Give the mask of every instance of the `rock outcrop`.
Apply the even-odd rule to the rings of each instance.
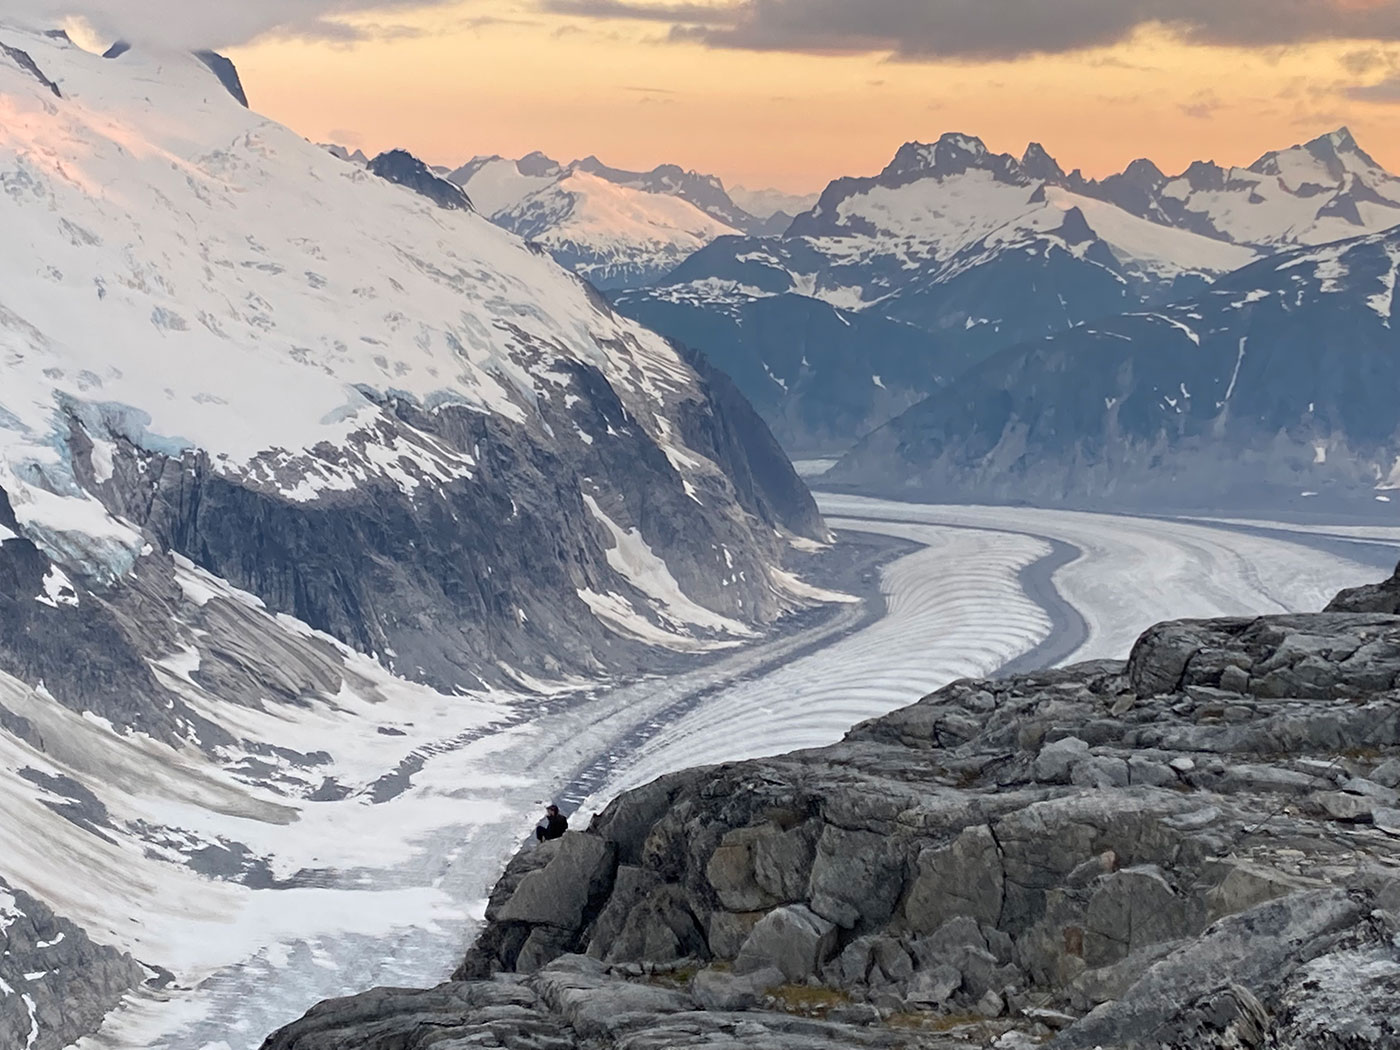
[[[994,682],[958,681],[905,710],[855,728],[841,744],[801,754],[678,773],[618,798],[585,831],[517,856],[492,895],[484,931],[450,984],[432,992],[385,992],[326,1006],[267,1041],[266,1050],[427,1046],[429,1030],[452,1045],[593,1047],[1022,1046],[1262,1050],[1400,1047],[1400,617],[1381,613],[1335,613],[1163,624],[1146,632],[1127,662],[1100,662]]]
[[[1359,587],[1341,592],[1327,607],[1327,612],[1358,612],[1381,613],[1396,615],[1400,613],[1400,565],[1398,565],[1395,574],[1389,579],[1378,584]]]
[[[448,210],[471,210],[472,206],[468,196],[458,186],[434,174],[424,162],[405,150],[397,149],[379,154],[368,163],[368,171],[388,181],[405,187],[429,199],[439,207]]]

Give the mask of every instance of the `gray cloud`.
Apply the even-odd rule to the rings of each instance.
[[[1346,92],[1347,97],[1358,101],[1388,103],[1400,103],[1400,75],[1393,75],[1377,83],[1369,85],[1351,87]]]
[[[539,5],[544,11],[574,16],[607,19],[624,19],[693,25],[707,25],[715,27],[731,27],[735,21],[735,9],[695,3],[656,3],[633,0],[540,0]]]
[[[1008,59],[1036,53],[1059,53],[1118,43],[1147,25],[1161,25],[1191,43],[1273,47],[1329,39],[1400,40],[1400,0],[735,0],[722,6],[631,0],[539,0],[547,11],[589,17],[624,18],[671,23],[671,39],[696,41],[716,47],[807,52],[888,52],[903,59]]]
[[[344,20],[348,16],[372,14],[378,15],[442,5],[448,0],[4,0],[5,14],[41,24],[56,24],[69,17],[84,19],[99,36],[148,44],[192,48],[232,46],[268,35],[289,36],[345,43],[368,39],[386,39],[414,35],[417,31],[407,26],[391,24],[351,24]]]

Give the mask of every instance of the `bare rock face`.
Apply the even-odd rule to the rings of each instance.
[[[486,928],[458,975],[461,990],[414,995],[532,994],[558,1027],[559,1045],[615,1048],[705,1046],[1050,1046],[1058,1050],[1302,1050],[1400,1046],[1400,615],[1333,611],[1322,614],[1176,623],[1149,629],[1126,663],[1101,662],[993,682],[958,681],[904,710],[858,727],[838,746],[673,775],[617,799],[573,844],[522,852],[494,894]],[[316,1042],[311,1018],[269,1039],[266,1050],[312,1050],[323,1045],[416,1046],[414,1042]],[[358,1006],[323,1008],[318,1023],[359,1040]],[[496,1046],[532,1045],[514,1028]],[[532,903],[547,884],[552,908]]]
[[[127,954],[94,943],[74,924],[56,915],[42,903],[0,881],[0,1046],[42,1050],[60,1050],[92,1031],[125,994],[147,981],[147,972]]]

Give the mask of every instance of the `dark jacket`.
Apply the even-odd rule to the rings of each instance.
[[[551,841],[562,837],[568,829],[568,821],[562,814],[556,813],[548,816],[545,825],[537,828],[537,840],[542,841]]]

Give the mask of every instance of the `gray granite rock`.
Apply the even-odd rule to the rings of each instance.
[[[837,927],[802,904],[773,910],[758,923],[745,941],[734,963],[735,972],[741,974],[753,973],[769,968],[778,968],[791,982],[801,982],[818,973],[833,953],[837,942]]]
[[[1398,565],[1395,574],[1384,582],[1343,591],[1329,604],[1326,611],[1331,612],[1355,612],[1400,614],[1400,565]]]

